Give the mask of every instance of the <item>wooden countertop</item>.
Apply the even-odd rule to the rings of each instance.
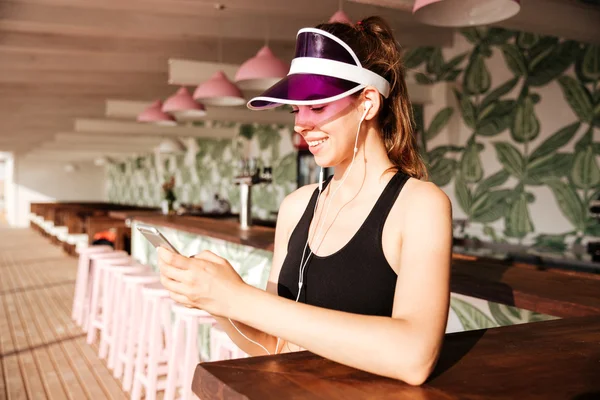
[[[450,334],[446,336],[438,364],[429,380],[420,387],[410,386],[402,382],[374,375],[339,364],[308,352],[250,358],[198,364],[191,389],[203,400],[222,399],[234,400],[327,399],[413,399],[443,400],[454,399],[585,399],[600,398],[600,316],[556,320]]]
[[[143,216],[158,216],[162,215],[160,210],[157,209],[153,210],[119,210],[111,211],[107,214],[112,218],[119,219],[123,220],[132,219]]]
[[[455,255],[452,265],[451,292],[462,294],[558,317],[586,316],[600,314],[600,281],[596,275],[579,273],[566,273],[555,270],[538,270],[533,266],[512,266],[508,261]],[[155,212],[121,211],[117,213],[144,223],[167,227],[272,251],[274,238],[274,228],[255,226],[246,231],[240,229],[237,218],[214,218],[194,216],[165,216]],[[118,214],[113,212],[111,216]]]
[[[239,221],[236,217],[218,218],[214,218],[195,216],[176,216],[154,215],[134,215],[133,219],[140,222],[158,226],[163,226],[188,232],[195,234],[211,237],[266,250],[273,251],[275,229],[269,227],[253,226],[246,230],[240,229]]]
[[[594,315],[600,314],[600,279],[581,274],[571,275],[549,270],[539,270],[506,264],[492,260],[481,260],[469,261],[454,259],[452,263],[451,292],[462,294],[537,312],[564,318],[568,317]]]

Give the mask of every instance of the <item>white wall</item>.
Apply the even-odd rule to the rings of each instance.
[[[63,162],[41,162],[16,157],[14,164],[14,168],[11,172],[12,179],[6,192],[10,192],[11,199],[7,201],[7,220],[12,226],[25,227],[29,225],[28,218],[30,210],[30,203],[35,202],[68,201],[106,201],[105,179],[104,168],[95,166],[91,163],[77,163],[78,170],[70,173],[65,171]],[[7,171],[9,168],[9,163],[7,163]]]

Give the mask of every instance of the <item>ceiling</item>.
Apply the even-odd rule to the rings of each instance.
[[[200,0],[1,0],[0,5],[0,151],[27,151],[51,140],[57,133],[72,132],[75,118],[100,118],[104,116],[106,99],[115,99],[148,101],[170,95],[177,88],[168,85],[168,58],[174,58],[239,64],[254,55],[268,36],[270,45],[276,55],[289,60],[293,54],[295,33],[299,28],[325,21],[339,8],[340,0],[222,0],[225,10],[218,10],[214,1]],[[596,6],[572,0],[525,0],[520,15],[502,25],[512,28],[548,32],[583,40],[588,37],[600,40],[599,28],[589,30],[588,20],[600,22],[600,12]],[[411,15],[412,0],[349,0],[343,3],[344,11],[354,20],[376,14],[385,16],[395,29],[398,40],[405,46],[431,45],[450,46],[452,41],[452,30],[420,25]],[[543,2],[545,9],[562,18],[541,18],[534,5]],[[222,44],[222,58],[218,58],[219,38]]]

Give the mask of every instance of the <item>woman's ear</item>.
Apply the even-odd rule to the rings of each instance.
[[[370,120],[374,118],[378,113],[381,107],[381,96],[379,92],[375,88],[371,86],[367,86],[362,93],[361,99],[363,104],[368,101],[371,105],[365,117],[365,120]]]

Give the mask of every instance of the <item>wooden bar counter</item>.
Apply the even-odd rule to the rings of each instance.
[[[234,400],[331,399],[426,399],[430,400],[469,399],[600,399],[600,316],[571,318],[450,334],[446,335],[444,345],[436,368],[428,381],[419,387],[410,386],[402,382],[374,375],[333,362],[308,352],[304,352],[198,364],[191,389],[203,400],[222,399]]]
[[[247,230],[240,229],[239,219],[235,216],[214,218],[215,217],[186,216],[144,215],[134,215],[133,219],[140,222],[160,227],[163,226],[184,231],[198,235],[210,237],[257,248],[272,251],[273,249],[275,229],[271,227],[259,226],[252,226]]]
[[[600,314],[600,275],[556,270],[539,270],[534,266],[514,265],[509,261],[478,257],[469,258],[456,254],[452,262],[451,292],[461,294],[561,318],[568,317]],[[273,251],[274,227],[253,226],[247,230],[240,230],[237,217],[216,218],[193,216],[165,216],[158,214],[132,212],[120,212],[120,218],[131,218],[137,221],[161,227],[166,227],[271,251]],[[115,213],[110,214],[116,217]]]

